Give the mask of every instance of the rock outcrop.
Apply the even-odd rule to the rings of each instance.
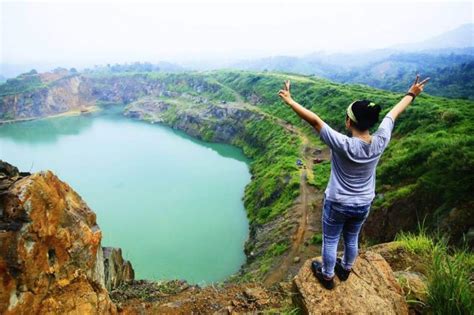
[[[126,109],[124,114],[129,117],[148,121],[153,123],[160,122],[167,124],[173,128],[181,130],[194,137],[216,142],[231,143],[238,137],[242,137],[245,132],[245,123],[250,121],[263,119],[262,115],[253,110],[237,104],[227,104],[224,106],[206,101],[199,97],[183,96],[181,102],[190,102],[194,106],[187,106],[183,104],[178,105],[174,103],[160,100],[153,97],[144,97],[130,104]]]
[[[30,90],[28,89],[20,93],[15,93],[8,95],[0,96],[0,121],[21,120],[45,117],[73,110],[80,110],[95,105],[95,100],[92,94],[91,84],[79,74],[71,74],[66,71],[66,73],[56,73],[34,74],[30,76],[38,76],[37,80],[42,83]]]
[[[393,242],[383,243],[375,245],[370,247],[370,251],[380,254],[388,263],[391,267],[394,272],[401,271],[408,271],[420,273],[426,275],[430,267],[431,259],[428,255],[424,255],[420,253],[415,253],[410,251],[405,248],[401,242],[395,241]]]
[[[32,174],[22,173],[7,163],[0,161],[0,313],[5,314],[62,314],[66,313],[85,314],[105,314],[116,313],[116,308],[110,298],[105,286],[106,278],[101,242],[102,234],[96,222],[96,216],[77,193],[49,171]],[[133,277],[131,266],[121,258],[119,250],[106,251],[109,263],[120,276],[112,276],[111,267],[106,270],[112,286],[119,282]]]
[[[353,268],[353,272],[347,281],[341,282],[336,278],[336,287],[332,290],[325,289],[317,280],[314,276],[311,269],[311,260],[307,260],[293,281],[295,293],[294,300],[307,314],[327,314],[331,313],[342,314],[408,314],[408,308],[401,288],[395,278],[391,268],[381,255],[368,251],[361,254],[357,259]]]
[[[427,278],[432,261],[432,257],[427,253],[417,253],[407,250],[401,242],[396,241],[392,242],[379,244],[370,247],[370,250],[380,254],[389,264],[394,272],[394,274],[403,290],[407,301],[412,301],[409,306],[411,314],[423,314],[428,301],[427,288],[428,282]]]
[[[104,268],[105,280],[105,286],[109,291],[114,289],[118,287],[123,283],[132,281],[134,278],[134,271],[132,266],[130,262],[123,259],[121,248],[103,247]]]

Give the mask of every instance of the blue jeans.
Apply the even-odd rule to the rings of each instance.
[[[334,269],[336,261],[337,248],[341,232],[342,232],[344,241],[344,254],[342,258],[342,265],[345,269],[350,270],[358,254],[358,237],[362,226],[369,214],[371,204],[363,205],[358,204],[354,205],[350,205],[342,204],[325,199],[324,202],[322,220],[323,233],[322,256],[323,263],[322,272],[325,277],[330,278],[334,276]]]

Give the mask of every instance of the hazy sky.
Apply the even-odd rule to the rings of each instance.
[[[473,6],[471,2],[456,2],[448,1],[428,2],[399,1],[389,4],[374,2],[333,2],[329,3],[286,1],[226,1],[179,1],[129,2],[119,1],[68,3],[63,1],[46,3],[1,1],[1,56],[1,63],[21,64],[74,62],[78,64],[135,61],[156,61],[161,60],[178,61],[205,58],[241,58],[287,54],[299,55],[316,51],[345,51],[386,47],[395,44],[422,40],[455,28],[462,24],[473,22]]]

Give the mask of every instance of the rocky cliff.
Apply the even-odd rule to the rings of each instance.
[[[110,299],[106,288],[112,289],[122,283],[133,279],[133,270],[129,262],[123,260],[120,250],[101,247],[102,234],[97,224],[95,214],[75,191],[49,171],[33,174],[21,173],[14,167],[0,160],[0,313],[9,314],[56,314],[60,313],[97,314],[116,313],[116,308]]]
[[[38,83],[32,87],[13,88],[9,89],[9,93],[0,97],[0,121],[20,120],[45,117],[73,110],[80,110],[95,105],[95,100],[93,97],[90,82],[77,73],[72,74],[66,71],[66,72],[38,74],[31,74]]]
[[[258,121],[264,119],[263,115],[254,110],[235,103],[231,104],[227,103],[223,105],[210,102],[199,97],[184,97],[181,102],[160,100],[160,99],[148,96],[140,99],[130,104],[125,110],[124,115],[132,118],[144,120],[154,123],[159,122],[164,123],[176,129],[181,130],[194,137],[215,142],[233,143],[245,134],[245,124],[251,121]]]
[[[98,102],[128,104],[144,96],[173,97],[189,94],[207,94],[227,100],[234,99],[230,92],[217,83],[201,75],[168,74],[164,75],[149,73],[144,73],[109,75],[85,75],[59,68],[51,72],[39,74],[35,72],[23,74],[16,78],[8,80],[6,84],[0,85],[0,122],[30,119],[45,117],[62,113],[72,110],[80,110],[94,105]]]

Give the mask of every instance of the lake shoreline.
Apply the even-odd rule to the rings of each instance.
[[[50,168],[48,162],[54,158],[54,151],[45,158],[39,155],[19,149],[11,149],[12,145],[2,144],[3,150],[7,153],[6,160],[11,161],[23,169],[30,159],[34,156],[35,172],[53,168],[59,176],[74,187],[97,213],[104,236],[104,245],[122,247],[124,256],[132,262],[137,270],[137,277],[143,279],[157,280],[181,278],[188,279],[188,283],[197,283],[202,284],[204,280],[207,284],[223,281],[236,272],[245,261],[244,242],[249,236],[248,222],[242,200],[245,186],[250,180],[249,165],[241,149],[227,144],[214,144],[206,145],[185,133],[163,125],[154,126],[127,118],[122,115],[122,111],[116,108],[103,109],[103,114],[77,119],[69,119],[72,115],[59,115],[51,116],[51,123],[46,119],[39,119],[32,125],[24,126],[20,124],[14,128],[9,127],[2,133],[7,136],[9,132],[18,135],[20,130],[26,130],[21,140],[26,136],[31,137],[40,134],[44,137],[46,134],[39,130],[37,126],[53,126],[52,130],[48,128],[44,132],[58,133],[59,137],[55,136],[53,143],[64,143],[64,141],[59,141],[61,136],[71,134],[75,137],[73,141],[65,140],[70,144],[64,152],[74,152],[73,147],[82,147],[80,135],[88,135],[87,147],[94,147],[93,160],[107,160],[111,171],[120,165],[114,162],[114,159],[102,158],[101,152],[121,150],[122,145],[115,149],[109,145],[94,145],[92,141],[102,137],[104,141],[109,141],[108,135],[115,134],[117,139],[122,139],[121,133],[127,130],[126,135],[134,139],[134,144],[128,145],[124,152],[134,151],[116,158],[121,159],[131,154],[134,155],[126,160],[135,161],[140,160],[149,155],[148,161],[154,156],[169,159],[169,150],[156,151],[157,146],[149,146],[149,140],[153,139],[160,146],[164,148],[170,145],[180,148],[175,155],[184,150],[192,155],[195,159],[191,161],[185,156],[179,157],[174,164],[163,162],[161,167],[151,165],[146,168],[147,176],[152,182],[147,184],[138,176],[132,176],[138,170],[132,170],[130,174],[124,170],[116,172],[117,176],[102,180],[103,174],[93,186],[87,184],[87,178],[82,179],[81,172],[71,178],[71,169],[68,176],[65,170],[57,173],[57,169],[64,169],[65,165],[70,165],[74,168],[94,170],[93,165],[86,156],[78,161],[70,164],[70,159],[61,159],[61,163],[54,163]],[[117,212],[119,205],[124,204],[121,208],[128,209],[136,208],[136,200],[142,200],[139,205],[140,209],[149,211],[153,209],[160,210],[162,215],[171,214],[171,218],[184,215],[183,219],[178,219],[168,223],[170,217],[162,217],[155,219],[159,226],[164,224],[175,230],[167,233],[171,235],[182,230],[186,231],[189,224],[192,232],[192,226],[198,226],[187,221],[191,216],[182,214],[184,209],[196,208],[195,212],[198,217],[195,221],[201,218],[209,217],[208,223],[215,227],[217,234],[220,219],[225,212],[225,224],[236,225],[236,227],[229,226],[226,230],[234,230],[234,235],[230,234],[223,237],[213,238],[207,237],[199,241],[198,234],[208,233],[198,227],[193,238],[183,238],[197,240],[196,250],[200,247],[199,243],[207,246],[216,243],[222,243],[225,239],[227,245],[208,248],[228,262],[220,267],[217,261],[208,261],[206,257],[211,257],[203,248],[201,252],[203,257],[202,266],[213,266],[212,272],[204,271],[203,278],[199,278],[199,268],[186,267],[176,263],[170,263],[170,268],[177,272],[181,270],[183,274],[196,274],[192,276],[184,276],[179,273],[174,278],[173,273],[166,276],[159,276],[168,268],[156,267],[157,275],[149,276],[140,270],[147,270],[157,265],[150,262],[157,261],[159,257],[181,257],[168,252],[180,248],[184,250],[181,245],[175,245],[176,249],[171,246],[166,245],[164,250],[157,250],[158,257],[140,261],[129,255],[132,249],[136,252],[143,251],[143,256],[147,256],[150,251],[135,245],[131,238],[120,240],[115,237],[116,233],[110,233],[110,225],[117,226],[113,230],[120,229],[125,223],[126,217],[131,223],[144,215],[137,216],[136,211],[127,211]],[[166,193],[158,195],[168,196],[173,199],[165,203],[161,202],[149,203],[143,195],[147,191],[151,191],[151,194],[156,195],[158,191]],[[106,132],[95,125],[96,118],[108,126],[116,125],[115,121],[120,124]],[[111,211],[107,209],[114,209],[119,219],[110,220],[104,218],[104,210]],[[197,202],[196,197],[208,194],[206,186],[212,187],[216,198],[200,198],[202,202]],[[175,194],[179,191],[181,186],[186,191],[197,191],[183,199]],[[209,181],[207,185],[200,185],[195,183],[197,179],[183,182],[182,178],[190,177]],[[133,197],[117,203],[114,196],[132,193]],[[34,150],[40,145],[31,145],[31,142],[20,142],[23,146]],[[108,198],[100,196],[98,187],[104,187],[100,189],[110,191]],[[222,170],[227,176],[221,179],[220,186],[216,176],[221,177],[217,170]],[[143,226],[143,222],[154,222],[150,216],[146,220],[134,223]],[[157,236],[138,237],[144,239],[163,239]],[[167,231],[161,226],[158,230],[159,236]],[[151,227],[142,229],[152,234],[155,229]],[[197,255],[192,248],[184,251],[192,255]],[[134,183],[131,188],[125,189],[124,183]],[[20,159],[12,158],[16,155],[21,154],[27,156]],[[65,134],[56,128],[60,126],[65,126]],[[70,129],[77,124],[81,128],[75,131]],[[222,273],[229,268],[233,269],[222,277]],[[229,184],[237,177],[233,189]],[[164,180],[157,181],[158,176],[168,182],[159,184]],[[231,261],[235,259],[239,259],[235,267]],[[143,146],[143,150],[131,148],[138,146]],[[112,199],[113,204],[106,204],[108,199]],[[149,139],[141,134],[147,131]],[[179,164],[183,172],[177,172]],[[187,206],[182,202],[189,199]],[[201,175],[193,174],[198,170]],[[233,158],[238,152],[239,158]],[[210,203],[210,199],[219,201]],[[210,214],[220,212],[222,215]],[[185,261],[196,261],[190,258]],[[156,204],[164,204],[161,206],[153,206]],[[52,143],[48,138],[46,143]],[[19,161],[26,159],[27,163]],[[227,190],[219,193],[220,189]],[[209,275],[213,279],[207,280]],[[102,170],[95,173],[100,173],[106,170]],[[170,185],[175,188],[170,190]],[[137,188],[145,184],[143,188]],[[229,201],[225,201],[229,198],[233,198]],[[227,240],[230,236],[233,240]],[[229,250],[236,246],[235,250]],[[113,222],[119,220],[118,224]],[[219,209],[222,205],[225,208]],[[138,140],[141,144],[136,144]],[[151,164],[156,164],[155,160]],[[130,162],[132,167],[134,162]],[[164,247],[160,245],[156,248]],[[205,211],[196,211],[200,209]],[[136,134],[138,130],[140,134]]]
[[[91,105],[85,107],[81,109],[73,109],[63,112],[46,116],[38,117],[33,117],[23,118],[8,120],[0,120],[0,126],[2,125],[18,123],[32,121],[47,119],[62,117],[74,116],[85,115],[103,110],[97,105]]]

